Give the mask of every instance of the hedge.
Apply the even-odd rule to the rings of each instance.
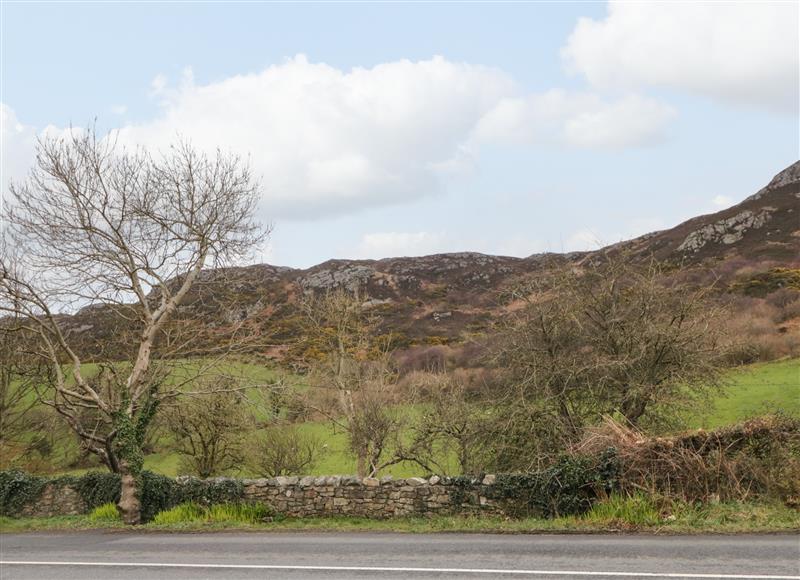
[[[521,517],[528,517],[532,516],[549,518],[582,514],[589,511],[597,500],[614,492],[618,489],[620,467],[615,448],[607,448],[598,457],[578,456],[563,456],[552,466],[541,471],[525,474],[498,475],[495,484],[491,489],[491,497],[503,503],[507,514]]]

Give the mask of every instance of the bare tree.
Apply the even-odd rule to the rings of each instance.
[[[307,295],[301,304],[307,320],[305,340],[312,341],[320,359],[310,374],[311,383],[320,393],[321,403],[316,408],[347,434],[350,448],[357,460],[357,472],[359,476],[375,475],[382,467],[381,460],[394,433],[400,429],[400,421],[392,407],[394,390],[397,380],[397,372],[392,363],[388,346],[374,338],[376,322],[356,293],[338,289],[319,296]]]
[[[632,425],[660,420],[675,406],[690,404],[706,395],[718,385],[724,357],[720,336],[720,310],[711,298],[709,288],[694,288],[671,281],[663,267],[654,262],[635,266],[622,254],[575,267],[560,268],[523,286],[514,295],[524,306],[514,312],[500,334],[495,363],[505,371],[506,393],[510,406],[528,417],[546,417],[558,425],[562,435],[577,437],[586,426],[596,423],[604,415],[619,415]]]
[[[167,430],[173,437],[176,451],[182,456],[181,468],[195,475],[205,478],[220,474],[233,469],[241,468],[244,461],[244,438],[254,420],[247,410],[247,404],[242,392],[226,378],[222,378],[209,385],[208,393],[182,400],[177,404],[171,405],[165,410],[164,417]]]
[[[320,439],[312,435],[305,435],[299,431],[297,427],[285,425],[275,425],[259,432],[254,441],[249,443],[252,447],[249,460],[250,469],[262,477],[273,477],[291,475],[308,475],[317,462],[323,449]]]
[[[0,323],[0,466],[6,467],[19,458],[24,456],[33,442],[28,436],[36,425],[36,386],[42,374],[47,372],[47,368],[25,356],[26,345],[16,336],[2,330],[4,324]]]
[[[267,234],[252,220],[259,193],[249,170],[239,158],[218,153],[210,158],[183,142],[158,155],[126,150],[110,138],[99,139],[92,130],[60,138],[46,138],[38,142],[36,164],[26,182],[10,186],[12,197],[5,210],[0,269],[0,310],[19,317],[15,330],[37,338],[34,353],[49,365],[49,379],[41,392],[42,400],[62,415],[88,449],[123,478],[119,509],[126,523],[140,522],[137,477],[142,467],[141,446],[155,411],[165,396],[178,396],[182,381],[166,380],[179,357],[191,351],[192,337],[184,335],[188,325],[179,324],[178,311],[206,268],[224,266],[242,260]],[[96,309],[112,313],[132,339],[121,360],[104,360],[102,354],[89,358],[77,349],[66,313]],[[87,412],[95,419],[90,428],[79,417]],[[86,365],[87,359],[100,364],[98,373]],[[197,362],[196,368],[211,363]]]
[[[429,385],[430,394],[420,402],[424,410],[411,426],[409,443],[400,441],[395,447],[394,460],[414,462],[430,472],[447,473],[451,472],[449,457],[455,457],[459,474],[478,474],[484,471],[491,455],[494,424],[493,408],[496,402],[489,400],[470,389],[462,376],[441,370],[431,375],[435,385]]]

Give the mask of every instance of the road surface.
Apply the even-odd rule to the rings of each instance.
[[[800,580],[800,535],[670,536],[423,534],[357,533],[210,533],[72,532],[68,533],[3,534],[0,538],[0,580],[54,579],[145,579],[191,580],[379,578],[435,578],[452,579],[507,578],[597,579],[674,578]]]

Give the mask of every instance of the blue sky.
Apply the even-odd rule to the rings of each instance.
[[[654,230],[741,201],[798,157],[798,3],[588,3],[465,4],[5,3],[2,7],[3,184],[23,176],[32,159],[35,135],[97,120],[100,130],[119,129],[123,141],[162,148],[180,132],[202,148],[217,146],[248,154],[265,187],[259,215],[276,226],[270,244],[256,259],[289,266],[308,266],[330,258],[382,257],[468,250],[516,255],[587,248]]]

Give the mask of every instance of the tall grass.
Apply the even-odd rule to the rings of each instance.
[[[121,521],[119,513],[115,504],[113,503],[107,503],[97,507],[87,515],[90,521],[101,523]]]
[[[659,524],[662,520],[659,510],[650,497],[640,494],[630,496],[615,494],[607,499],[594,505],[591,510],[583,516],[584,520],[591,523],[600,524],[622,523],[633,526],[649,526]]]
[[[187,502],[157,514],[151,522],[155,525],[170,525],[194,523],[256,524],[269,519],[274,513],[270,507],[264,504],[252,503],[240,503],[218,504],[207,507],[191,502]]]

